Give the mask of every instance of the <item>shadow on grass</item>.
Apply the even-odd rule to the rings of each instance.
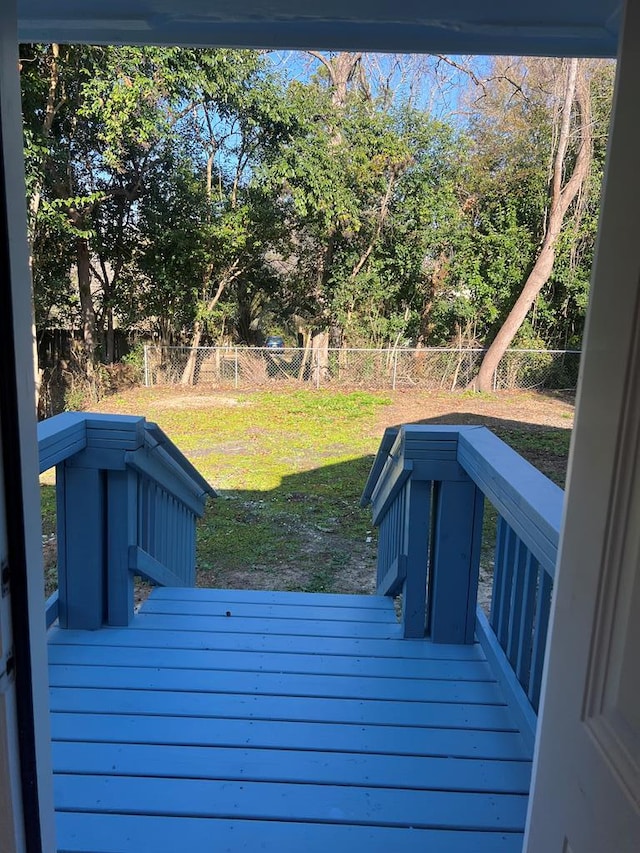
[[[233,587],[330,592],[371,593],[375,587],[376,536],[372,526],[370,509],[360,509],[359,502],[374,456],[368,455],[284,476],[276,488],[268,490],[228,490],[209,503],[204,517],[198,524],[197,550],[198,584],[202,586]],[[571,430],[463,412],[412,421],[421,424],[476,424],[488,427],[560,486],[564,483]],[[482,565],[484,573],[491,574],[496,513],[487,507]],[[55,487],[42,485],[43,534],[50,535],[55,531]],[[55,544],[45,542],[45,582],[50,593],[57,582]]]
[[[212,503],[199,527],[198,545],[199,584],[205,585],[335,592],[370,593],[375,585],[376,541],[369,509],[361,510],[359,500],[374,457],[370,455],[282,477],[279,487],[266,491],[235,490],[224,492],[221,499]],[[424,424],[474,424],[486,426],[559,485],[564,483],[571,430],[468,413],[458,412],[412,422]],[[486,509],[482,566],[484,572],[491,575],[496,523],[496,513],[488,504]]]
[[[369,510],[363,510],[359,505],[360,496],[374,457],[370,455],[285,476],[276,488],[268,490],[227,490],[210,503],[198,528],[198,581],[199,585],[324,592],[369,593],[373,591],[375,580],[376,547]]]

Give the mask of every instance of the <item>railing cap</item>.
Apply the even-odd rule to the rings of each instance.
[[[181,473],[203,495],[216,496],[216,492],[186,457],[163,431],[154,423],[147,422],[144,416],[85,412],[66,412],[38,423],[38,442],[41,473],[84,450],[121,451],[125,454],[143,447],[161,447]],[[104,463],[104,453],[100,460]]]
[[[406,440],[417,439],[428,441],[433,440],[437,441],[444,440],[457,441],[460,434],[467,431],[484,428],[476,425],[422,424],[405,424],[386,428],[360,500],[360,506],[364,508],[369,505],[378,482],[385,468],[386,462],[390,456],[402,455],[406,453]]]
[[[203,494],[213,497],[217,497],[217,492],[200,473],[197,469],[177,447],[158,425],[152,422],[145,422],[145,444],[151,447],[157,446],[161,447],[186,476],[192,481],[201,489]]]
[[[360,501],[360,506],[364,508],[371,502],[371,497],[384,466],[397,437],[400,427],[395,426],[386,428],[362,494]]]

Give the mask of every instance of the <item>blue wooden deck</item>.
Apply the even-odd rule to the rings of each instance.
[[[521,850],[530,774],[530,747],[520,734],[499,682],[478,644],[440,645],[426,639],[405,639],[389,597],[164,588],[155,590],[128,627],[104,627],[96,631],[51,628],[49,645],[54,769],[59,850],[104,853],[205,851],[352,852],[514,853]]]

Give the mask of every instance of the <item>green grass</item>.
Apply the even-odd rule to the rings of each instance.
[[[185,409],[155,409],[152,403],[145,410],[146,418],[157,421],[182,450],[191,454],[203,475],[218,488],[265,491],[278,488],[286,478],[321,465],[337,464],[373,452],[376,443],[374,437],[363,435],[363,429],[369,426],[375,412],[390,401],[386,397],[365,392],[337,395],[326,392],[272,395],[267,393],[247,394],[237,398],[237,404]]]
[[[346,548],[363,544],[370,526],[370,514],[357,505],[379,438],[370,431],[376,412],[389,401],[383,396],[360,392],[344,395],[299,393],[286,395],[252,394],[241,397],[241,405],[202,411],[149,412],[183,449],[187,448],[195,464],[220,493],[221,498],[210,503],[198,533],[198,562],[201,583],[234,585],[238,576],[257,571],[264,582],[296,589],[300,584],[281,578],[283,567],[299,572],[305,588],[318,591],[331,589]]]
[[[111,412],[137,411],[160,425],[220,494],[210,503],[198,527],[197,560],[200,584],[233,586],[246,583],[259,574],[261,584],[320,591],[335,588],[340,570],[364,546],[369,566],[375,562],[375,543],[365,543],[371,527],[370,512],[359,507],[359,499],[379,442],[379,431],[372,428],[379,410],[391,402],[386,395],[359,391],[346,394],[296,392],[285,394],[255,393],[207,398],[212,404],[192,399],[181,406],[167,406],[164,398],[142,391],[138,400],[132,404],[131,398],[113,397],[108,401]],[[43,521],[47,528],[55,524],[55,506],[44,486],[43,491]]]
[[[221,495],[210,503],[198,529],[197,559],[199,584],[215,586],[256,586],[314,591],[359,591],[372,587],[375,570],[375,534],[372,530],[370,511],[359,508],[359,499],[384,428],[386,407],[392,402],[385,393],[351,392],[242,393],[227,396],[169,395],[148,388],[108,399],[109,411],[143,414],[160,425]],[[510,419],[507,426],[494,427],[497,434],[561,485],[564,479],[570,431],[524,423],[521,429]],[[53,486],[42,486],[44,533],[55,529],[55,500]],[[486,512],[483,566],[491,565],[491,541],[495,534],[495,513]]]
[[[56,503],[55,486],[46,484],[40,486],[41,500],[42,522],[42,532],[44,536],[49,536],[55,533]]]
[[[42,484],[40,488],[42,521],[44,577],[46,598],[57,589],[58,582],[57,571],[57,552],[56,545],[50,539],[56,531],[56,505],[55,486],[50,484]]]

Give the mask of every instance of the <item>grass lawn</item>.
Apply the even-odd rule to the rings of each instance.
[[[201,392],[157,389],[138,389],[106,399],[99,409],[116,413],[142,414],[159,424],[194,463],[221,495],[211,502],[198,530],[198,581],[199,585],[341,592],[372,592],[375,573],[375,532],[371,529],[370,511],[359,509],[359,498],[385,425],[409,422],[485,423],[560,484],[564,479],[573,411],[571,400],[531,394],[495,395],[353,392],[309,391],[238,393]],[[44,533],[53,530],[53,486],[43,486]]]

